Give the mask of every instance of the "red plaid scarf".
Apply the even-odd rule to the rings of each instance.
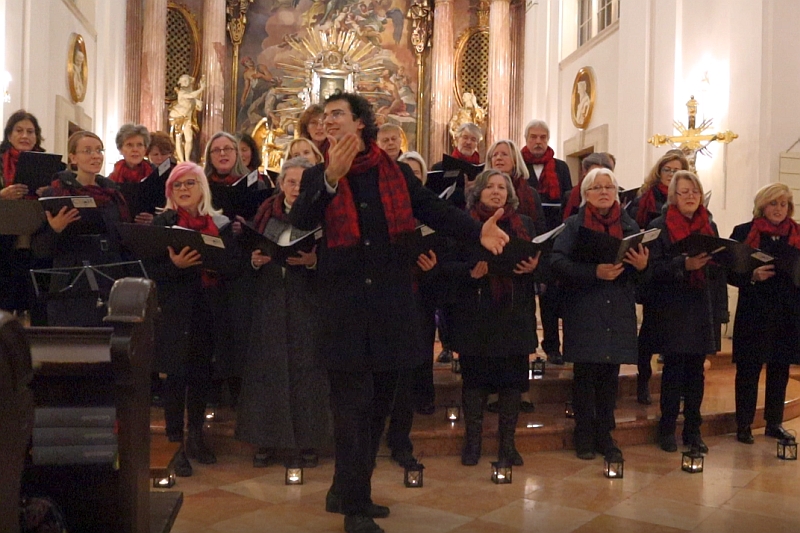
[[[177,225],[181,227],[193,230],[208,235],[215,236],[219,236],[219,230],[210,215],[202,215],[194,216],[178,206],[177,211]],[[217,286],[219,282],[219,278],[216,272],[203,268],[201,272],[201,283],[204,288]]]
[[[259,208],[254,218],[254,225],[259,233],[263,233],[269,220],[274,217],[279,220],[288,222],[288,218],[284,210],[285,193],[281,191],[277,194],[272,196],[263,202]]]
[[[573,212],[577,212],[579,209],[581,201],[581,196],[580,191],[581,187],[581,183],[579,181],[578,185],[574,186],[571,191],[567,202],[564,209],[563,216],[563,220],[566,220]]]
[[[519,201],[519,206],[517,210],[520,213],[534,219],[536,218],[536,204],[534,195],[532,189],[526,180],[524,180],[520,175],[515,178],[512,178],[512,182]]]
[[[358,244],[361,237],[357,213],[349,180],[358,179],[360,175],[374,168],[378,168],[378,184],[383,208],[389,231],[390,238],[393,242],[397,236],[403,233],[414,231],[415,227],[411,201],[405,177],[395,161],[374,143],[370,143],[365,151],[356,157],[347,175],[338,182],[338,190],[325,212],[325,236],[328,248],[347,247]]]
[[[114,169],[108,178],[117,183],[138,183],[149,176],[153,171],[154,167],[147,161],[143,161],[138,165],[134,167],[131,167],[127,165],[124,159],[122,159],[115,163]]]
[[[14,184],[17,163],[21,152],[12,146],[2,155],[3,171],[3,182],[2,186],[6,187]]]
[[[120,219],[124,222],[129,222],[131,218],[127,204],[121,193],[117,190],[103,187],[99,185],[81,185],[75,180],[80,186],[76,187],[67,186],[59,178],[51,183],[51,189],[45,192],[45,196],[89,196],[93,198],[98,207],[103,207],[111,204],[115,204],[120,214]]]
[[[670,205],[666,214],[666,226],[672,243],[682,240],[692,234],[697,233],[713,236],[715,235],[710,223],[707,209],[701,204],[697,209],[690,219],[681,214],[676,205]],[[689,283],[692,288],[703,288],[706,282],[705,269],[700,269],[691,272]]]
[[[662,194],[665,199],[668,193],[668,186],[659,181],[655,186],[647,190],[641,197],[639,201],[638,210],[636,216],[636,221],[641,228],[645,228],[649,224],[651,213],[658,213],[659,209],[655,195],[656,190]]]
[[[317,146],[317,147],[322,155],[327,158],[327,153],[330,147],[330,142],[327,137]]]
[[[544,165],[542,172],[538,179],[538,185],[537,190],[545,199],[551,202],[561,201],[561,192],[559,180],[556,171],[556,166],[553,149],[548,146],[545,152],[540,158],[536,158],[530,151],[527,146],[522,148],[521,153],[526,164],[531,165],[536,165],[540,164]]]
[[[467,162],[476,165],[480,163],[480,158],[479,154],[477,150],[471,155],[467,156],[463,154],[456,148],[452,151],[451,156],[453,157]]]
[[[209,183],[213,183],[221,185],[230,186],[237,182],[241,177],[234,174],[233,173],[223,176],[218,175],[215,170],[208,178]]]
[[[585,204],[583,226],[595,231],[606,233],[614,237],[621,239],[623,238],[623,232],[620,220],[621,214],[620,203],[615,201],[607,214],[603,215],[590,203]]]
[[[763,216],[754,218],[751,229],[746,238],[745,243],[753,248],[760,248],[762,235],[773,236],[788,237],[788,244],[793,247],[800,249],[800,226],[788,216],[776,226]]]

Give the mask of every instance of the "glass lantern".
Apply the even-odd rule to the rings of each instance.
[[[508,484],[512,483],[512,464],[508,461],[502,460],[502,461],[491,462],[492,470],[492,481],[496,484]]]
[[[694,448],[690,450],[682,453],[682,461],[681,468],[684,472],[693,473],[702,473],[704,466],[704,455],[698,450]]]

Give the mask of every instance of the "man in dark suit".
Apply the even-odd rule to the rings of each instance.
[[[480,244],[499,254],[509,237],[496,226],[497,215],[482,225],[424,188],[407,167],[399,167],[376,143],[377,128],[371,106],[362,96],[347,93],[331,95],[325,103],[325,126],[331,144],[326,162],[305,171],[300,194],[289,215],[291,223],[302,230],[322,226],[325,233],[318,250],[319,311],[318,344],[321,360],[328,370],[331,408],[333,412],[336,462],[333,483],[326,500],[326,510],[345,514],[344,530],[350,533],[382,533],[373,518],[389,516],[389,508],[372,503],[370,485],[380,434],[391,407],[399,371],[419,365],[418,330],[409,264],[394,244],[398,236],[415,229],[414,217],[451,237]]]
[[[525,145],[521,151],[530,176],[529,182],[532,187],[539,192],[544,208],[546,222],[548,232],[562,223],[561,206],[566,202],[573,187],[569,168],[565,161],[554,158],[554,150],[549,145],[550,133],[548,124],[542,120],[534,119],[525,128]],[[550,282],[540,284],[539,299],[544,337],[541,344],[549,363],[560,365],[564,362],[560,351],[559,324],[559,308],[560,304],[559,291],[554,279]]]

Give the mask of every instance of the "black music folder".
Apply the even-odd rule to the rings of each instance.
[[[643,231],[620,239],[603,232],[598,232],[582,226],[579,229],[578,238],[572,255],[574,260],[580,262],[600,264],[618,264],[622,262],[628,250],[637,248],[639,244],[646,244],[657,238],[662,230],[656,228]]]
[[[619,196],[619,202],[622,209],[626,209],[633,201],[636,197],[640,189],[639,187],[631,189],[623,190],[619,190],[618,194]]]
[[[118,184],[121,193],[125,199],[130,213],[134,216],[144,212],[153,214],[156,207],[162,207],[166,204],[165,191],[165,185],[166,181],[161,174],[156,176],[152,175],[137,183],[127,182]]]
[[[43,208],[39,201],[33,200],[19,199],[21,200],[0,200],[0,235],[29,235],[34,233],[46,220]]]
[[[800,250],[786,244],[774,252],[774,259],[775,271],[784,273],[789,276],[795,286],[800,288]],[[771,257],[764,254],[767,257]]]
[[[214,270],[222,268],[229,260],[229,253],[222,238],[175,226],[171,227],[124,223],[119,223],[118,228],[123,243],[139,260],[154,259],[168,257],[168,249],[170,245],[177,254],[186,246],[200,253],[203,267]]]
[[[56,173],[66,169],[66,165],[63,163],[61,155],[52,153],[28,151],[23,151],[20,155],[17,165],[15,177],[15,182],[27,185],[30,193],[35,192],[38,188],[50,186]]]
[[[521,261],[536,256],[540,251],[543,255],[551,250],[556,237],[564,230],[566,224],[562,224],[557,227],[536,237],[530,241],[516,237],[511,237],[509,241],[504,247],[502,253],[496,256],[487,250],[483,250],[484,258],[487,262],[489,267],[489,273],[499,275],[511,275]]]
[[[60,196],[56,197],[44,197],[39,199],[42,207],[53,215],[57,215],[64,206],[69,210],[73,208],[78,209],[81,218],[69,224],[62,233],[64,235],[94,235],[106,233],[107,229],[102,210],[98,208],[94,199],[90,196]]]
[[[232,220],[238,215],[248,220],[254,217],[259,207],[272,193],[272,189],[268,188],[260,189],[257,171],[243,177],[233,184],[229,186],[214,183],[210,184],[213,205],[220,210]]]
[[[772,261],[773,257],[749,246],[749,245],[730,239],[701,234],[693,234],[671,245],[669,252],[673,254],[683,254],[689,256],[694,256],[705,253],[713,256],[713,261],[717,264],[736,273],[747,273],[758,267],[767,264]]]
[[[446,248],[447,242],[445,237],[428,226],[423,224],[417,225],[414,231],[402,234],[397,236],[395,243],[399,249],[404,259],[406,259],[414,266],[417,261],[420,254],[427,254],[432,250],[436,255],[438,260],[441,260],[442,255]]]
[[[285,265],[288,257],[297,257],[299,251],[306,253],[311,251],[321,238],[323,232],[320,226],[312,231],[299,230],[288,223],[272,217],[267,223],[264,234],[260,233],[248,224],[242,224],[242,232],[237,238],[240,245],[245,249],[251,252],[257,250],[261,251],[263,255],[270,257],[281,265]],[[279,243],[281,235],[289,229],[290,237],[288,242],[284,244]]]
[[[484,163],[475,165],[460,159],[451,156],[447,154],[443,154],[442,167],[445,176],[459,177],[463,187],[463,179],[473,181],[479,173],[483,171],[485,167]]]

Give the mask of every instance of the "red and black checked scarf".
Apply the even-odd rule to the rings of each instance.
[[[580,192],[582,180],[577,185],[573,187],[571,191],[567,202],[564,208],[563,214],[563,220],[566,220],[573,212],[578,210],[580,206],[581,200],[581,194]]]
[[[378,168],[378,182],[381,200],[392,243],[399,234],[414,231],[415,226],[410,197],[405,177],[395,161],[374,143],[370,143],[365,151],[356,157],[347,175],[338,182],[338,190],[325,211],[325,234],[328,248],[347,247],[357,245],[361,236],[356,209],[349,181],[374,168]]]
[[[124,222],[129,222],[131,218],[127,204],[121,193],[115,189],[105,188],[99,185],[82,185],[78,187],[67,187],[59,178],[51,183],[51,189],[44,194],[47,196],[89,196],[93,198],[98,207],[103,207],[111,204],[115,204],[120,213],[120,219]]]
[[[591,204],[585,203],[583,226],[594,231],[605,233],[622,240],[623,236],[622,226],[620,221],[621,211],[619,203],[615,201],[607,214],[603,215]]]
[[[513,236],[526,240],[530,240],[531,238],[518,213],[508,202],[503,208],[504,212],[498,222],[507,222],[510,226]],[[504,301],[513,293],[513,281],[511,277],[507,276],[503,276],[489,275],[491,289],[493,300],[497,303]],[[497,208],[488,207],[479,202],[470,209],[469,213],[472,218],[483,223],[496,213]]]
[[[147,161],[143,161],[138,165],[132,168],[126,164],[125,160],[123,159],[114,164],[114,169],[108,178],[117,183],[138,183],[149,176],[153,171],[154,167]]]
[[[644,228],[648,225],[651,213],[655,213],[659,211],[655,195],[655,191],[656,189],[666,197],[668,193],[668,186],[659,181],[654,187],[652,187],[645,192],[640,199],[636,216],[636,221],[641,228]]]
[[[707,209],[702,205],[700,205],[690,219],[681,214],[676,205],[670,205],[667,211],[665,219],[671,243],[675,243],[695,233],[713,236],[715,235],[710,223]],[[689,283],[691,288],[704,288],[706,279],[704,269],[699,269],[691,272]]]
[[[467,156],[463,154],[456,148],[452,151],[451,156],[453,157],[467,162],[476,165],[480,163],[480,157],[477,149],[471,156]]]
[[[322,155],[327,158],[327,154],[329,147],[330,149],[330,142],[327,137],[317,146],[317,147]]]
[[[14,184],[17,163],[21,152],[12,146],[2,155],[3,171],[3,186],[6,187]]]
[[[536,219],[536,204],[533,192],[527,181],[520,176],[519,176],[512,180],[519,202],[518,212],[531,218]]]
[[[219,176],[215,170],[208,178],[209,183],[213,183],[221,185],[230,186],[237,182],[240,178],[242,177],[232,173],[225,176]]]
[[[177,225],[181,227],[193,230],[211,236],[219,236],[219,230],[210,215],[203,215],[193,216],[182,208],[177,207]],[[201,283],[204,288],[217,286],[219,282],[219,278],[217,273],[206,269],[202,269],[201,274]]]
[[[540,158],[536,158],[530,151],[527,146],[522,148],[521,153],[526,164],[531,165],[536,165],[540,164],[544,165],[542,172],[538,179],[538,192],[546,199],[553,202],[561,200],[561,191],[558,176],[556,172],[556,166],[553,149],[548,146],[545,152]]]
[[[762,216],[753,219],[751,229],[746,238],[745,243],[753,248],[759,248],[761,245],[761,239],[762,235],[788,237],[788,244],[793,247],[800,249],[800,226],[788,216],[777,226]]]
[[[288,222],[288,218],[284,210],[285,193],[282,191],[264,201],[259,208],[254,218],[254,225],[259,233],[263,233],[269,220],[273,217],[282,221]]]

